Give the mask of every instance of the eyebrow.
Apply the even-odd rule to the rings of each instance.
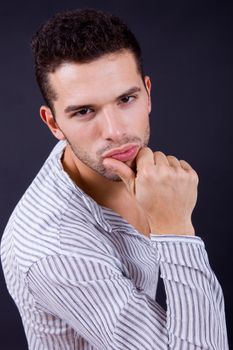
[[[80,109],[88,107],[93,106],[93,104],[86,104],[84,105],[71,105],[67,106],[64,110],[65,113],[69,113],[77,110]],[[142,88],[136,86],[132,87],[127,90],[115,99],[118,100],[128,95],[135,94],[133,93],[140,92]]]

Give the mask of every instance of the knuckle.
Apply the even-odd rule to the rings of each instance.
[[[159,156],[160,155],[165,156],[165,154],[161,151],[155,151],[154,154],[155,156]]]
[[[176,175],[177,173],[178,177],[183,178],[181,179],[187,178],[188,173],[182,168],[180,167],[176,167],[175,169],[176,171]]]
[[[179,161],[186,163],[184,164],[190,165],[186,160],[182,159]]]
[[[160,170],[159,174],[161,179],[165,182],[168,182],[173,181],[174,177],[175,179],[176,174],[174,170],[172,169],[170,169],[166,167],[161,167]]]
[[[181,167],[180,166],[179,160],[174,156],[170,155],[166,157],[168,158],[167,159],[170,165],[175,166]]]
[[[196,171],[194,170],[193,169],[190,173],[193,180],[194,181],[198,183],[199,181],[199,177]]]
[[[143,147],[142,150],[142,152],[147,153],[151,153],[152,152],[153,153],[151,149],[148,147]]]
[[[174,169],[174,180],[177,184],[184,183],[188,181],[188,176],[187,172],[182,169],[183,168],[177,167],[175,168]]]
[[[192,182],[197,183],[199,182],[199,178],[195,170],[191,169],[187,170],[189,171],[184,170],[185,175],[186,173],[187,179],[188,181]]]
[[[178,162],[178,160],[175,156],[171,155],[167,155],[167,158],[177,160]]]
[[[192,169],[191,165],[186,161],[182,159],[180,160],[180,164],[186,168],[191,169]]]

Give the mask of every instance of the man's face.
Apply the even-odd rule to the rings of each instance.
[[[132,146],[131,152],[128,157],[123,155],[123,161],[133,169],[135,158],[140,148],[147,145],[149,140],[149,114],[151,109],[150,98],[150,82],[149,77],[145,77],[146,90],[136,65],[135,59],[132,53],[128,51],[106,55],[90,63],[81,64],[72,62],[61,65],[55,72],[50,74],[50,82],[57,95],[57,99],[53,103],[58,127],[69,144],[78,162],[84,163],[87,169],[91,169],[111,180],[117,181],[120,179],[102,164],[106,153],[114,149],[122,148],[126,150]]]

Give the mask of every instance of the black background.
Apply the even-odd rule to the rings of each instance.
[[[232,223],[233,214],[232,196],[232,173],[233,61],[233,13],[232,8],[227,1],[188,1],[184,2],[168,1],[57,1],[48,0],[44,1],[5,1],[0,4],[0,85],[0,168],[0,232],[2,233],[12,210],[38,171],[55,142],[40,119],[38,111],[42,100],[34,78],[30,48],[29,44],[31,36],[41,23],[56,12],[62,10],[89,7],[105,10],[120,16],[127,22],[138,38],[143,50],[145,73],[149,75],[152,81],[151,148],[187,160],[199,174],[199,190],[198,201],[193,214],[193,221],[197,234],[203,238],[208,252],[211,265],[221,284],[224,292],[229,340],[232,344],[233,305],[232,300],[233,293],[232,272],[233,267],[232,250],[233,236]],[[1,270],[0,280],[0,350],[26,350],[27,346],[19,314],[6,288]]]

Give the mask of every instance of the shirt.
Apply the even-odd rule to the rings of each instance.
[[[1,244],[1,259],[7,287],[19,310],[30,350],[75,350],[163,350],[167,349],[182,350],[197,350],[202,349],[227,350],[228,346],[225,319],[223,294],[220,285],[209,264],[203,240],[197,236],[159,235],[151,233],[149,237],[139,232],[124,219],[112,210],[99,205],[73,182],[62,167],[61,158],[65,146],[65,142],[59,142],[50,155],[14,210],[5,229]],[[163,309],[156,300],[157,281],[159,273],[165,286],[167,310]]]

